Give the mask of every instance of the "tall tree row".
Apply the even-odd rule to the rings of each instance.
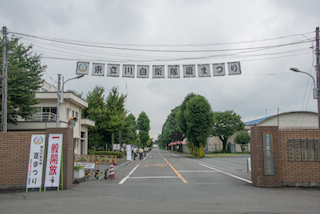
[[[88,137],[89,147],[95,149],[100,148],[104,148],[107,143],[108,145],[108,150],[112,150],[114,141],[114,137],[115,133],[124,128],[129,129],[126,124],[126,111],[124,106],[126,95],[120,94],[117,87],[113,87],[110,91],[107,97],[104,96],[105,89],[100,86],[96,86],[92,91],[88,92],[86,99],[88,103],[88,108],[84,109],[82,113],[83,117],[91,119],[95,121],[95,127],[89,127],[88,133]],[[135,127],[131,127],[133,133],[135,131]]]
[[[147,143],[149,140],[149,139],[150,121],[148,117],[145,112],[141,112],[143,113],[140,113],[139,118],[138,116],[137,128],[139,132],[138,134],[139,136],[140,141],[143,146],[143,147],[147,145]]]
[[[213,112],[210,103],[202,96],[191,93],[186,96],[181,105],[173,109],[163,125],[161,135],[159,135],[157,141],[162,148],[166,148],[169,143],[182,140],[185,138],[188,140],[188,144],[191,154],[201,157],[204,157],[204,147],[206,146],[208,137],[217,135],[223,144],[223,151],[228,151],[227,139],[236,132],[244,129],[244,124],[241,120],[241,117],[232,110],[228,110],[223,112]]]

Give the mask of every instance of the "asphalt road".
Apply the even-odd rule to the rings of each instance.
[[[152,150],[144,160],[137,160],[118,168],[115,172],[115,179],[92,180],[81,183],[67,190],[40,192],[22,192],[0,193],[0,213],[110,213],[253,213],[320,213],[320,189],[314,188],[259,188],[252,185],[251,176],[246,170],[246,157],[240,158],[205,159],[193,159],[160,150]]]

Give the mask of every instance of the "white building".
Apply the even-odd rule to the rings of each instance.
[[[8,131],[43,131],[47,128],[52,128],[56,127],[57,111],[57,88],[53,86],[46,82],[42,86],[35,96],[40,102],[39,104],[35,105],[38,109],[40,111],[34,114],[31,120],[26,121],[18,117],[18,125],[8,124]],[[95,122],[89,119],[85,118],[81,118],[81,110],[88,107],[88,103],[74,94],[69,92],[63,94],[64,100],[60,105],[59,118],[59,127],[67,127],[68,118],[73,117],[77,118],[77,121],[74,127],[74,154],[87,154],[88,140],[88,127],[95,126]]]
[[[318,113],[314,112],[302,111],[294,111],[290,112],[286,112],[279,114],[250,121],[245,122],[245,130],[249,133],[252,126],[277,126],[281,129],[318,129]],[[218,137],[212,136],[208,138],[207,145],[207,151],[218,151],[222,150],[222,142]],[[235,152],[241,152],[241,148],[240,145],[234,143],[234,138],[237,133],[228,139],[228,143],[235,146]],[[249,143],[245,151],[250,151],[250,145]]]

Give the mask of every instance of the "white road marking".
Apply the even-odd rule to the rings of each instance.
[[[144,177],[131,177],[128,179],[145,179],[156,178],[160,179],[167,178],[180,178],[177,176],[146,176]]]
[[[223,171],[219,170],[209,166],[205,165],[201,163],[198,164],[200,165],[216,171],[219,172],[221,172],[222,173],[238,179],[244,181],[248,183],[252,183],[252,181],[239,177]]]
[[[129,173],[129,174],[120,181],[119,184],[123,184],[130,176],[138,167],[140,164],[139,164],[130,172]]]

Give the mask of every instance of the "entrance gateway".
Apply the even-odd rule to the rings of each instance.
[[[310,129],[288,130],[278,129],[278,126],[255,126],[251,128],[251,157],[252,177],[253,185],[261,187],[299,186],[310,187],[320,187],[320,130],[316,129]]]

